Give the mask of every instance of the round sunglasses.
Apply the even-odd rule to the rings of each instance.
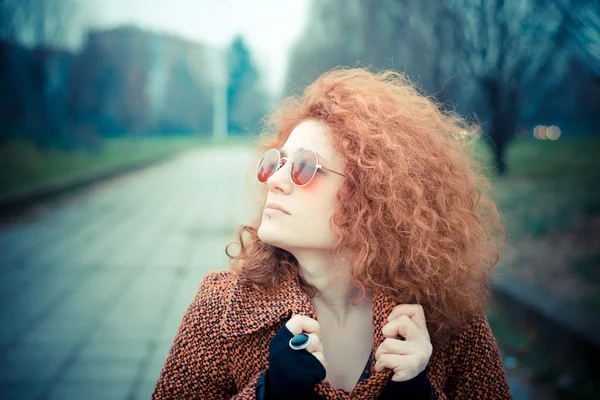
[[[319,164],[318,156],[315,151],[308,149],[302,149],[294,158],[290,170],[290,180],[297,186],[304,186],[311,182],[319,169],[325,170],[341,176],[346,176],[343,174],[326,168]],[[257,165],[257,178],[259,182],[263,184],[283,166],[282,160],[290,161],[288,157],[282,157],[279,149],[269,149],[263,156]]]

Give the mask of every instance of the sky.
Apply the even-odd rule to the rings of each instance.
[[[251,50],[256,64],[261,71],[268,90],[274,95],[278,94],[284,83],[288,54],[294,41],[301,35],[307,22],[311,0],[84,0],[89,14],[89,24],[95,28],[107,28],[127,24],[133,24],[139,27],[176,34],[184,38],[194,40],[225,49],[236,34],[242,34]]]

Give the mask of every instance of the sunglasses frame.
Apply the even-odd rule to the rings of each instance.
[[[283,157],[279,149],[270,149],[264,154],[256,166],[256,177],[259,183],[266,184],[269,178],[273,176],[283,165],[282,160],[290,161],[289,157]],[[273,174],[268,177],[266,182],[261,182],[258,177],[259,168],[261,164],[265,157],[270,151],[276,151],[278,155],[278,165]],[[325,170],[336,174],[345,177],[345,175],[327,168],[320,164],[319,163],[319,158],[318,154],[314,150],[308,149],[303,149],[295,155],[292,161],[292,166],[298,156],[307,151],[312,152],[314,155],[316,160],[316,164],[314,172],[312,176],[306,184],[300,185],[296,184],[292,178],[292,168],[290,168],[289,179],[295,186],[299,187],[303,187],[309,184],[314,178],[319,170]]]

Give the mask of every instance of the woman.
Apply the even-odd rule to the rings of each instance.
[[[263,154],[257,166],[257,180],[264,185],[263,208],[255,223],[239,228],[240,253],[232,256],[231,270],[210,272],[201,282],[196,297],[186,312],[155,389],[153,398],[252,399],[326,398],[337,399],[434,398],[438,399],[511,398],[496,342],[485,317],[489,277],[496,264],[504,237],[497,207],[488,193],[489,185],[469,152],[477,131],[455,115],[444,112],[431,100],[421,95],[403,76],[393,72],[372,73],[362,68],[327,72],[305,90],[300,99],[290,99],[274,114],[259,146]]]

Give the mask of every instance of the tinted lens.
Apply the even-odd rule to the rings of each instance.
[[[308,150],[304,150],[297,155],[294,159],[291,169],[291,177],[293,182],[297,185],[302,186],[308,184],[313,178],[317,171],[317,159],[316,154],[312,151]]]
[[[272,149],[265,153],[258,166],[257,171],[257,176],[258,180],[262,183],[266,183],[269,177],[273,175],[277,170],[279,163],[279,154],[276,150]]]

